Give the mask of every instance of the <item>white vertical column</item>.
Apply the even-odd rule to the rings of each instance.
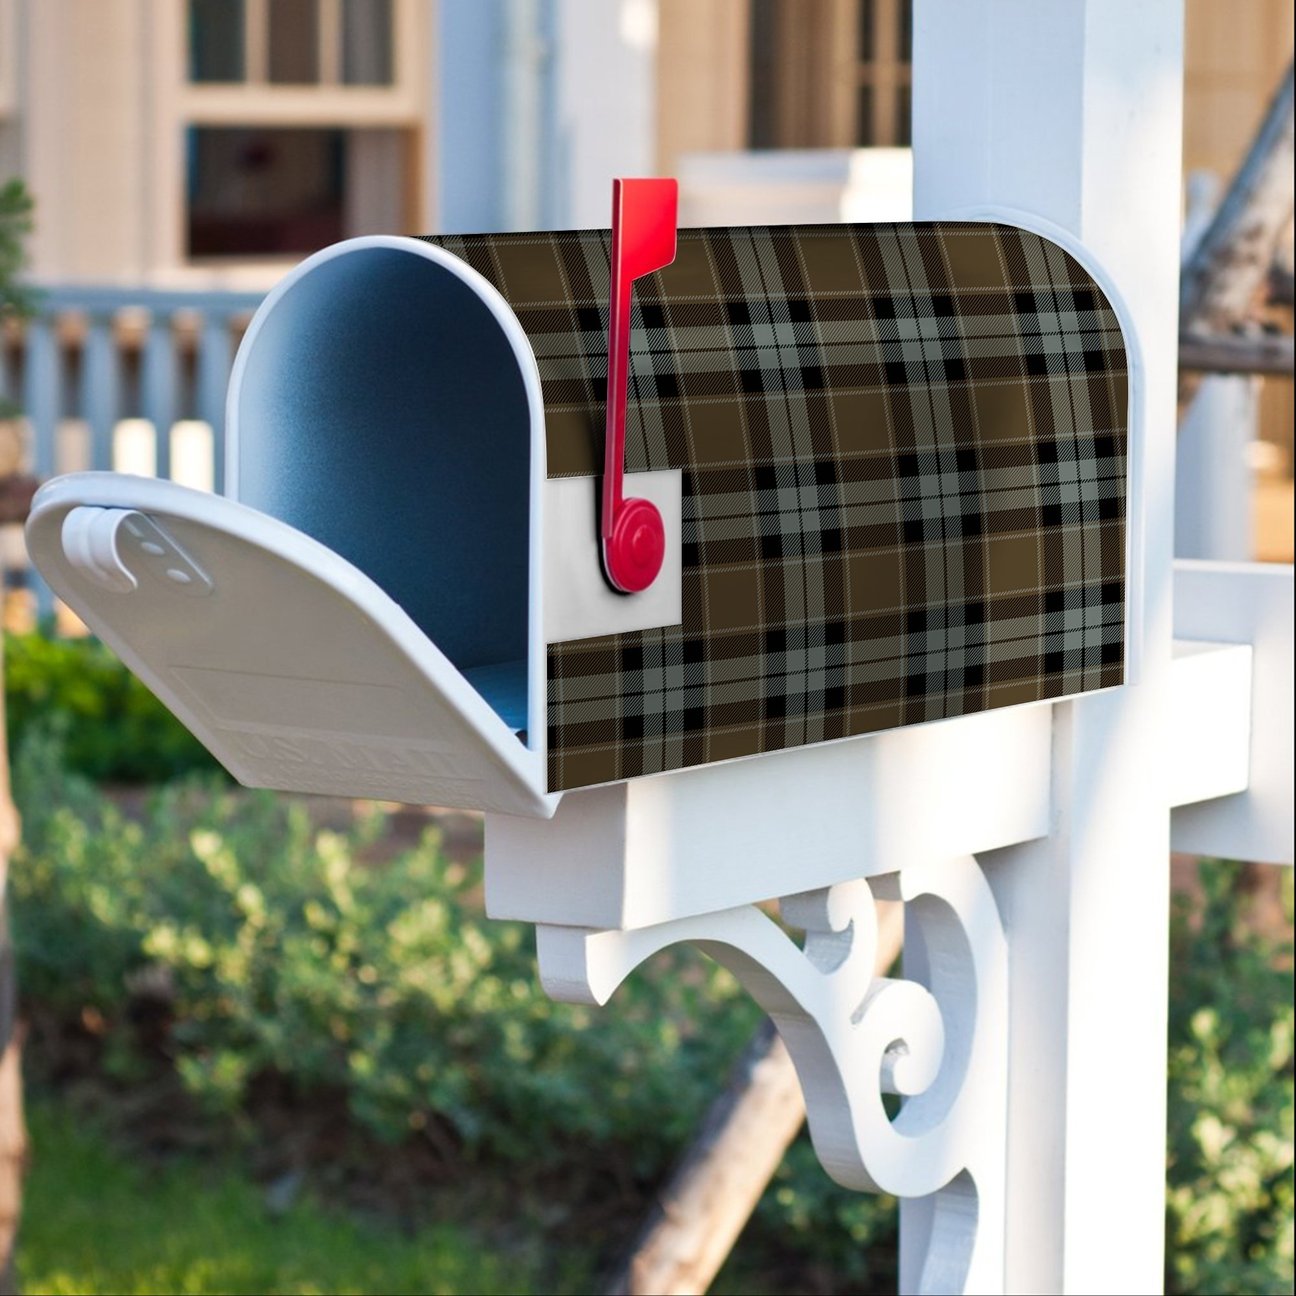
[[[919,0],[914,28],[915,215],[929,220],[971,207],[1010,207],[1042,217],[1078,237],[1109,274],[1128,308],[1139,360],[1132,393],[1131,634],[1136,640],[1137,683],[1056,707],[1053,761],[1054,829],[1050,839],[985,859],[1008,929],[1011,975],[1006,1287],[1010,1291],[1151,1292],[1162,1285],[1169,827],[1168,794],[1156,744],[1165,727],[1171,625],[1176,337],[1182,87],[1182,0],[1056,0],[963,0],[958,4]]]
[[[543,169],[545,150],[545,81],[550,54],[541,35],[542,17],[539,0],[507,0],[504,19],[504,56],[507,69],[503,87],[503,192],[505,200],[506,229],[534,230],[541,225]]]
[[[1175,554],[1179,558],[1242,562],[1251,560],[1254,540],[1253,482],[1248,452],[1259,435],[1260,379],[1245,376],[1211,375],[1203,381],[1179,428],[1176,459]]]
[[[652,175],[655,167],[655,67],[658,13],[656,0],[606,0],[601,4],[582,0],[559,0],[557,7],[557,98],[553,165],[557,173],[553,178],[565,200],[555,212],[558,227],[607,227],[609,220],[612,177]]]
[[[225,438],[225,411],[226,395],[232,360],[232,337],[229,317],[210,309],[202,317],[199,336],[196,381],[196,415],[211,428],[212,447],[212,486],[216,493],[223,494],[225,490],[226,443]]]

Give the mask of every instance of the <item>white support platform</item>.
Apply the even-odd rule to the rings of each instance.
[[[798,879],[815,889],[1046,838],[1053,818],[1051,779],[1053,708],[1042,703],[566,794],[550,821],[491,814],[486,823],[486,903],[490,917],[598,929],[641,929],[779,897],[786,892],[791,860]],[[1283,727],[1271,717],[1252,718],[1252,647],[1241,640],[1231,643],[1176,641],[1171,671],[1170,726],[1158,757],[1172,807],[1244,793],[1248,786],[1252,725],[1276,731],[1257,760],[1271,762]]]
[[[490,917],[603,928],[638,928],[786,895],[790,875],[810,889],[1000,847],[1046,835],[1050,820],[1051,707],[1040,705],[946,721],[563,795],[554,818],[546,822],[493,814],[486,822],[486,903]]]
[[[1252,699],[1254,654],[1250,643],[1229,644],[1176,640],[1171,671],[1172,704],[1165,753],[1170,807],[1183,807],[1247,791],[1251,773]]]
[[[1293,567],[1286,565],[1179,560],[1175,567],[1175,622],[1177,635],[1251,646],[1253,685],[1240,705],[1248,721],[1249,779],[1226,796],[1189,798],[1199,804],[1176,800],[1171,837],[1177,851],[1257,862],[1293,865],[1293,785],[1296,780],[1293,755],[1293,676]],[[1226,722],[1222,716],[1211,730],[1197,722],[1196,748],[1209,748]],[[1176,712],[1176,724],[1182,724],[1191,706],[1200,722],[1204,701],[1190,695]]]

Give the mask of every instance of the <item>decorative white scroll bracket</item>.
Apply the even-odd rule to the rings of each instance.
[[[889,1192],[906,1200],[906,1229],[918,1233],[922,1244],[907,1247],[901,1289],[918,1292],[1002,1292],[1006,1102],[1007,944],[994,896],[975,858],[968,856],[786,897],[779,903],[784,920],[807,933],[801,948],[769,917],[751,905],[630,930],[537,926],[541,982],[554,998],[603,1005],[634,967],[668,945],[690,942],[732,971],[776,1024],[792,1056],[805,1094],[811,1137],[822,1164],[835,1180],[848,1188]],[[875,899],[906,902],[905,979],[874,977],[878,929]],[[899,1112],[892,1120],[882,1101],[886,1092],[904,1096]]]

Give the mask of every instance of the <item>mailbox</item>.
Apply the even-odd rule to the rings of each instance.
[[[561,792],[1120,685],[1125,675],[1128,360],[1117,313],[1094,273],[1045,236],[1003,224],[969,222],[679,230],[673,260],[636,281],[610,272],[628,252],[605,231],[352,239],[309,257],[266,298],[246,334],[231,376],[227,423],[229,499],[120,474],[77,474],[53,480],[38,494],[27,530],[31,555],[53,589],[129,664],[244,784],[550,816]],[[661,520],[631,536],[651,572],[631,593],[607,571],[608,475],[624,471],[624,491]],[[612,461],[607,418],[624,396],[624,463]],[[616,362],[617,291],[629,326],[629,369]]]

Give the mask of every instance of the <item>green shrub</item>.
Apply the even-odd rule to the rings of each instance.
[[[436,1118],[448,1123],[467,1150],[538,1164],[575,1140],[618,1148],[637,1172],[652,1173],[683,1138],[758,1018],[727,972],[686,951],[662,955],[672,973],[635,976],[609,1012],[553,1003],[537,984],[530,927],[484,920],[477,901],[479,870],[446,861],[434,832],[378,869],[357,858],[382,827],[377,819],[347,835],[315,829],[301,803],[209,784],[173,786],[154,793],[138,822],[125,817],[104,797],[60,768],[57,745],[36,736],[15,762],[15,789],[24,813],[24,843],[11,874],[23,995],[71,1022],[91,1010],[112,1026],[125,1020],[134,986],[164,984],[174,1023],[167,1046],[187,1087],[207,1104],[236,1114],[254,1078],[273,1073],[303,1092],[341,1091],[360,1125],[392,1142]]]
[[[1293,1288],[1293,977],[1291,940],[1279,943],[1257,932],[1236,866],[1210,860],[1201,866],[1202,900],[1180,899],[1173,927],[1169,1070],[1169,1179],[1167,1201],[1167,1289],[1174,1293],[1286,1293]],[[1291,872],[1284,878],[1287,919],[1291,918]]]
[[[203,747],[106,646],[91,638],[56,638],[38,634],[4,634],[4,675],[9,751],[18,752],[32,726],[55,727],[62,735],[67,767],[91,779],[125,783],[154,783],[195,771],[219,771],[220,767]]]
[[[15,794],[24,815],[24,840],[11,872],[22,992],[28,1003],[68,1023],[101,1018],[107,1044],[102,1063],[121,1080],[133,1079],[145,1065],[127,1023],[142,984],[168,996],[173,1023],[165,1048],[184,1083],[201,1103],[238,1123],[247,1119],[243,1102],[257,1077],[276,1075],[304,1098],[324,1090],[343,1094],[358,1124],[393,1144],[436,1120],[448,1124],[468,1158],[538,1172],[623,1166],[645,1188],[666,1172],[758,1023],[759,1013],[727,972],[690,950],[667,951],[629,979],[607,1011],[552,1003],[538,986],[530,928],[481,918],[478,869],[446,861],[434,832],[379,868],[360,862],[384,827],[377,816],[344,835],[315,829],[301,803],[195,780],[157,790],[134,820],[86,781],[65,771],[57,739],[33,729],[14,762]],[[759,1231],[740,1249],[739,1286],[809,1253],[850,1281],[893,1270],[894,1205],[834,1187],[804,1144],[796,1146],[761,1206]]]
[[[898,1208],[894,1197],[850,1191],[832,1182],[819,1163],[806,1131],[792,1144],[757,1207],[751,1224],[719,1277],[716,1290],[751,1293],[753,1277],[780,1255],[793,1262],[770,1289],[785,1292],[808,1267],[811,1291],[889,1293],[897,1290]]]

